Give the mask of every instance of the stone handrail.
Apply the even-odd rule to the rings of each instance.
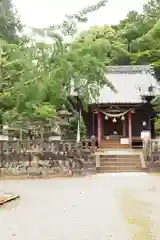
[[[152,159],[152,155],[155,153],[160,152],[160,139],[152,139],[147,142],[144,142],[143,144],[143,148],[144,160],[147,161]]]

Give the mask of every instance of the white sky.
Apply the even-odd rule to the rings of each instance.
[[[12,0],[14,5],[15,5],[19,12],[23,23],[30,27],[45,27],[51,24],[59,23],[63,19],[64,15],[70,13],[74,13],[86,6],[95,3],[99,0],[41,0]],[[89,18],[88,26],[92,25],[115,24],[119,22],[119,20],[123,19],[126,15],[129,10],[136,10],[141,11],[143,4],[147,2],[147,0],[109,0],[106,6],[97,12],[91,15]]]

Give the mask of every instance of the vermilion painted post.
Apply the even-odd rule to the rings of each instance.
[[[132,116],[131,112],[128,112],[128,129],[129,143],[131,149],[132,147]]]
[[[98,147],[100,145],[101,139],[101,114],[102,113],[98,112]]]

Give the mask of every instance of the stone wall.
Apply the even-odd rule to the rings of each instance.
[[[37,144],[33,146],[33,142],[28,148],[15,148],[15,145],[11,147],[10,144],[5,142],[5,147],[1,141],[0,162],[0,177],[9,176],[42,176],[46,177],[53,176],[65,176],[84,175],[88,174],[95,173],[95,166],[94,153],[92,152],[93,148],[89,147],[82,148],[82,145],[77,146],[76,144],[68,145],[68,143],[56,142],[56,148],[52,143],[52,147],[46,143],[45,148]]]
[[[74,159],[58,160],[58,159],[53,161],[51,160],[40,160],[37,156],[33,156],[31,161],[26,161],[28,160],[21,161],[13,160],[9,162],[7,160],[6,162],[0,169],[0,177],[9,176],[47,176],[63,176],[86,175],[90,174],[95,173],[96,169],[95,168],[95,163],[94,158],[89,157],[87,162],[82,159]]]

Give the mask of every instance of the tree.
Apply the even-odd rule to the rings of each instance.
[[[106,0],[102,0],[97,4],[86,8],[71,16],[66,16],[65,20],[59,25],[53,25],[45,29],[32,29],[37,34],[50,37],[51,44],[37,42],[32,39],[20,39],[19,44],[15,45],[6,43],[2,44],[4,53],[2,57],[1,66],[1,89],[0,102],[4,120],[7,121],[32,121],[48,119],[56,120],[56,113],[63,105],[74,114],[75,107],[78,111],[78,106],[75,98],[69,96],[72,89],[78,89],[80,106],[81,106],[83,119],[85,120],[87,106],[93,98],[97,97],[99,93],[99,89],[106,83],[113,91],[117,91],[112,84],[105,77],[106,69],[106,65],[152,64],[154,67],[158,76],[160,72],[159,58],[160,56],[159,29],[160,1],[153,0],[144,6],[143,13],[139,14],[138,12],[134,11],[129,12],[126,18],[118,24],[114,26],[93,26],[89,29],[80,33],[77,30],[77,24],[87,21],[87,14],[98,9],[106,4]]]
[[[36,30],[37,33],[46,34],[53,40],[52,44],[41,43],[31,40],[27,43],[21,41],[18,46],[4,43],[2,46],[3,51],[1,65],[1,74],[2,86],[0,100],[3,105],[3,120],[9,122],[43,119],[54,119],[57,110],[64,104],[68,107],[73,108],[68,100],[72,84],[79,87],[84,100],[83,103],[88,103],[89,100],[98,94],[98,87],[105,83],[108,80],[104,78],[106,59],[105,58],[106,51],[101,55],[98,56],[97,54],[101,46],[96,42],[89,43],[85,42],[84,43],[80,42],[76,39],[72,42],[66,42],[65,37],[68,35],[74,37],[76,31],[76,25],[77,21],[87,21],[86,14],[98,9],[106,3],[106,1],[100,1],[97,5],[86,8],[72,16],[67,16],[65,21],[61,25],[55,26],[51,26],[48,29]],[[111,83],[107,82],[112,87]]]
[[[104,61],[106,65],[118,65],[149,64],[154,67],[157,79],[160,79],[160,22],[159,18],[160,14],[160,0],[152,0],[143,6],[143,11],[140,15],[137,11],[130,11],[126,17],[119,24],[112,26],[95,26],[91,27],[88,31],[83,32],[80,36],[80,42],[84,43],[85,42],[91,43],[96,42],[99,46],[98,54],[104,57]],[[156,111],[160,111],[156,108],[158,107],[160,102],[159,98],[156,98],[155,107]],[[104,49],[106,55],[103,55]]]
[[[38,64],[35,64],[34,60],[36,60],[35,55],[34,57],[35,52],[33,50],[34,48],[23,46],[4,43],[1,47],[1,93],[0,98],[1,110],[3,114],[3,120],[8,122],[34,120],[41,120],[53,119],[55,115],[55,107],[49,103],[43,102],[44,98],[43,98],[45,87],[44,82],[42,86],[43,77],[44,71],[42,72],[40,68],[38,70]]]
[[[64,134],[70,139],[76,139],[77,135],[77,127],[78,123],[77,125],[79,119],[78,118],[77,114],[76,114],[70,118],[68,127],[66,127]],[[85,139],[86,137],[86,126],[82,117],[80,119],[80,129],[81,139]]]
[[[9,43],[16,43],[18,40],[17,33],[22,30],[22,25],[21,25],[19,17],[17,11],[13,8],[12,1],[10,0],[0,0],[0,38],[7,41]]]

